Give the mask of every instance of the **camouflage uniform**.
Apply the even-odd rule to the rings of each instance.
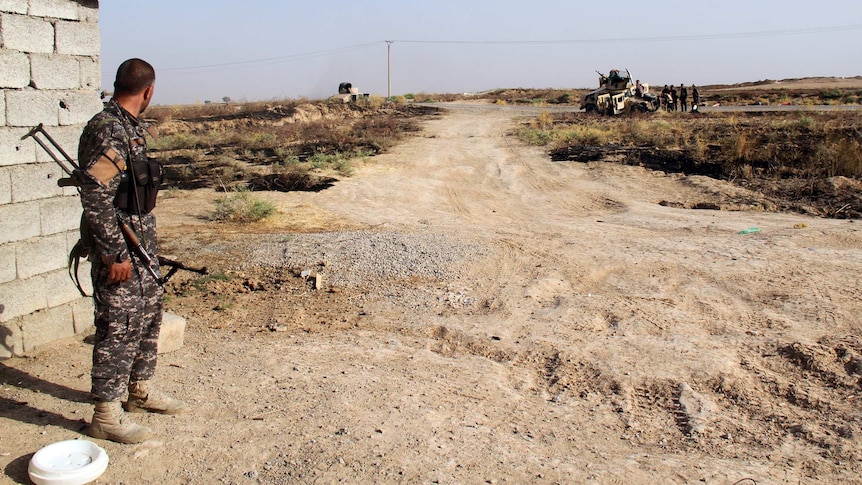
[[[157,358],[157,343],[162,317],[162,302],[163,290],[143,266],[144,262],[131,254],[118,224],[118,218],[132,228],[148,253],[153,257],[153,268],[158,274],[156,223],[154,215],[148,211],[139,215],[133,210],[118,208],[117,195],[122,181],[127,187],[132,178],[124,166],[134,163],[136,173],[147,168],[145,125],[111,99],[103,111],[91,119],[81,135],[78,156],[82,171],[81,196],[83,211],[82,225],[88,226],[93,236],[93,247],[90,253],[95,309],[96,340],[93,352],[92,383],[92,398],[98,402],[118,401],[126,394],[129,382],[150,380],[154,376]],[[108,262],[123,261],[132,258],[132,277],[123,283],[110,283]],[[104,175],[105,154],[110,154],[117,169],[110,178]],[[156,183],[161,176],[154,174]]]

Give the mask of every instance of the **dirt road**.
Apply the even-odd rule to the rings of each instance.
[[[320,193],[267,194],[283,214],[251,235],[212,226],[200,219],[215,194],[204,191],[176,194],[161,201],[159,219],[166,250],[245,272],[241,284],[224,283],[220,293],[234,292],[232,301],[219,303],[217,290],[201,297],[176,297],[167,305],[190,320],[184,348],[161,358],[162,387],[194,404],[195,413],[175,417],[135,416],[158,433],[152,441],[132,446],[101,442],[112,458],[104,483],[758,483],[858,483],[862,467],[862,289],[862,234],[858,223],[752,211],[677,209],[698,202],[725,207],[741,190],[721,182],[612,164],[553,163],[540,149],[522,146],[512,135],[516,110],[455,109],[425,125],[426,133],[373,160],[353,176]],[[90,346],[76,339],[44,350],[32,358],[3,362],[0,398],[8,410],[0,420],[0,458],[8,480],[24,481],[29,454],[50,442],[78,437],[79,419],[90,419],[87,399]],[[389,268],[385,276],[351,284],[342,261],[359,251],[361,234],[392,237],[404,247],[380,258],[380,267],[417,250],[405,241],[430,241],[436,248],[466,255],[430,276]],[[309,251],[334,287],[316,293],[290,273],[244,266],[229,258],[251,253],[260,261],[274,261],[285,253]],[[317,241],[297,232],[327,232],[328,239]]]

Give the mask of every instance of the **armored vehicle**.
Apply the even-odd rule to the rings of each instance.
[[[615,115],[629,113],[636,113],[656,111],[658,107],[658,100],[656,96],[649,92],[649,84],[633,85],[629,71],[625,69],[625,74],[621,74],[619,70],[613,68],[607,76],[599,72],[599,88],[590,92],[582,99],[580,107],[588,113],[595,113],[607,115]]]

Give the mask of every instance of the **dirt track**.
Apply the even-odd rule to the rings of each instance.
[[[457,109],[426,125],[426,134],[374,159],[354,176],[320,193],[267,194],[285,214],[255,232],[368,230],[377,233],[427,235],[481,246],[483,256],[459,263],[449,278],[385,281],[315,293],[286,274],[256,273],[232,304],[214,311],[211,300],[180,298],[168,304],[189,319],[185,347],[160,360],[162,386],[196,406],[193,415],[135,417],[156,431],[156,439],[133,447],[101,442],[112,458],[104,483],[679,483],[853,483],[862,473],[862,289],[862,237],[858,223],[772,213],[676,209],[694,202],[718,203],[741,189],[705,178],[663,174],[615,164],[552,163],[541,150],[522,146],[510,135],[516,111]],[[74,339],[28,358],[0,363],[0,400],[8,411],[0,421],[0,459],[10,480],[24,480],[29,454],[50,442],[78,437],[79,419],[87,418],[89,344]],[[214,193],[198,190],[162,200],[158,215],[166,249],[202,258],[209,265],[236,265],[225,258],[258,241],[281,241],[290,252],[290,236],[239,235],[201,222]]]

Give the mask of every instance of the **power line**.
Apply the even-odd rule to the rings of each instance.
[[[657,42],[671,42],[773,37],[843,32],[862,30],[862,24],[806,28],[715,34],[681,35],[671,36],[573,39],[549,40],[417,40],[413,39],[393,40],[384,40],[324,50],[267,58],[186,67],[160,68],[159,73],[175,74],[202,73],[239,69],[300,61],[339,54],[366,48],[372,46],[386,44],[389,49],[393,43],[418,44],[497,45],[542,45],[585,44],[634,43]]]
[[[612,38],[553,40],[396,40],[392,42],[424,44],[463,44],[540,45],[565,44],[589,44],[661,42],[705,40],[716,40],[741,38],[771,37],[840,32],[862,30],[862,24],[854,24],[854,25],[763,31],[716,34],[683,35],[675,36]]]
[[[375,42],[331,49],[276,57],[258,59],[187,67],[163,68],[159,68],[159,73],[201,73],[261,66],[277,64],[298,61],[338,54],[366,48],[367,47],[384,43],[384,41],[375,41]]]

